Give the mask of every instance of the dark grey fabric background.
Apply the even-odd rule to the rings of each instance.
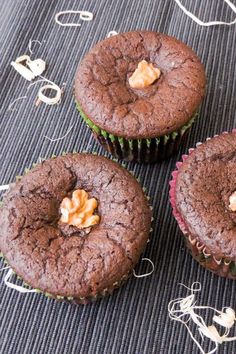
[[[104,154],[75,110],[72,96],[74,75],[78,63],[85,53],[98,41],[104,38],[110,30],[123,31],[134,29],[145,29],[161,31],[174,36],[193,47],[205,64],[208,78],[207,95],[202,106],[200,118],[194,126],[188,139],[178,155],[161,164],[146,166],[126,164],[129,169],[133,170],[147,189],[154,207],[154,229],[151,240],[144,255],[152,259],[156,266],[154,275],[141,279],[131,278],[123,287],[111,296],[87,306],[75,306],[54,301],[37,294],[21,294],[6,287],[3,282],[4,271],[0,273],[0,354],[39,354],[79,354],[110,353],[114,354],[185,353],[195,353],[199,352],[181,325],[170,321],[167,311],[168,302],[175,297],[185,295],[186,291],[178,286],[179,281],[189,286],[193,281],[200,281],[203,289],[198,298],[200,303],[220,308],[227,305],[236,308],[236,283],[230,280],[221,279],[200,267],[186,251],[182,236],[172,215],[168,199],[169,181],[176,162],[185,151],[207,137],[236,127],[236,82],[236,27],[225,26],[210,28],[200,27],[187,18],[172,0],[71,0],[65,1],[27,0],[1,0],[0,25],[0,110],[0,184],[6,184],[14,180],[14,176],[23,172],[41,157],[47,157],[67,151],[95,151]],[[34,45],[35,56],[45,59],[48,65],[45,76],[60,85],[67,83],[64,97],[61,105],[34,107],[38,84],[27,90],[28,83],[15,72],[9,63],[18,56],[28,52],[29,39],[37,39],[43,42],[41,47]],[[212,19],[233,20],[233,15],[229,8],[219,0],[211,1],[183,0],[186,6],[204,20]],[[60,28],[54,21],[55,13],[67,9],[92,11],[95,16],[93,22],[82,22],[81,28]],[[236,353],[236,342],[223,345],[217,353]],[[16,97],[28,95],[28,100],[18,101],[14,111],[9,111],[8,106]],[[45,135],[54,138],[63,136],[72,125],[72,130],[65,139],[55,142],[46,139]],[[148,272],[148,265],[140,263],[137,267],[137,272]]]

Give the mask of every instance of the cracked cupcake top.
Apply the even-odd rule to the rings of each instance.
[[[114,283],[119,282],[123,276],[128,274],[136,264],[146,244],[149,234],[151,217],[148,203],[138,182],[123,168],[116,163],[103,157],[86,154],[71,154],[46,161],[34,168],[10,189],[4,196],[3,205],[0,209],[0,248],[12,268],[29,284],[33,287],[55,295],[78,297],[86,297],[95,295],[105,289],[112,289]],[[71,199],[73,192],[84,189],[88,194],[88,199],[95,198],[98,202],[96,214],[100,217],[99,223],[88,228],[79,229],[78,227],[60,221],[61,215],[60,206],[65,197]]]
[[[75,97],[83,111],[94,124],[112,134],[132,139],[157,137],[177,130],[189,121],[198,108],[204,95],[206,79],[203,66],[194,52],[186,45],[174,38],[160,33],[143,31],[135,31],[117,35],[99,42],[84,58],[78,68],[75,79]],[[160,69],[161,74],[160,78],[142,89],[132,88],[129,83],[129,79],[134,73],[138,65],[144,59],[154,67]]]
[[[183,163],[179,170],[177,177],[176,194],[176,206],[191,235],[206,246],[207,252],[212,253],[217,257],[222,257],[227,259],[236,260],[236,213],[233,207],[233,198],[236,188],[236,130],[234,133],[222,134],[207,141],[196,148]]]

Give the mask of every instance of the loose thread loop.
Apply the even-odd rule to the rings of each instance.
[[[155,266],[153,262],[148,258],[142,258],[141,261],[147,261],[151,264],[152,268],[153,269],[149,272],[144,274],[139,274],[141,275],[136,274],[135,270],[133,268],[133,275],[137,278],[141,278],[146,277],[150,275],[154,272],[155,268]]]
[[[49,105],[53,105],[58,103],[61,99],[61,91],[60,87],[55,84],[47,84],[39,88],[38,95],[38,99],[43,102]],[[43,92],[49,89],[56,92],[56,94],[54,97],[50,97],[46,96]]]
[[[32,86],[41,82],[46,82],[49,84],[46,84],[39,88],[38,95],[37,93],[38,98],[38,102],[37,103],[43,102],[49,105],[53,105],[61,103],[62,95],[64,93],[65,83],[63,83],[62,89],[56,84],[53,81],[49,80],[41,75],[39,75],[40,79],[32,83],[28,86],[27,90],[32,87]],[[56,95],[53,97],[49,97],[44,94],[43,91],[47,90],[48,89],[55,91],[56,91]]]
[[[30,39],[29,42],[28,47],[30,54],[33,54],[34,53],[32,49],[32,44],[34,43],[38,43],[41,47],[42,43],[38,40],[34,40]]]
[[[9,269],[9,270],[3,280],[4,280],[5,285],[10,288],[16,290],[21,293],[34,293],[38,291],[35,289],[27,289],[21,286],[11,283],[9,280],[14,273],[12,269]]]
[[[93,19],[93,15],[91,12],[87,11],[78,11],[69,10],[65,11],[62,11],[56,14],[55,17],[55,22],[61,26],[68,27],[79,27],[82,25],[79,23],[75,23],[71,22],[63,23],[59,20],[59,16],[60,17],[67,14],[79,14],[79,19],[85,21],[92,21]]]
[[[187,16],[191,18],[191,19],[199,25],[207,27],[218,25],[225,25],[230,26],[236,23],[236,19],[230,22],[218,21],[214,21],[204,22],[202,21],[189,11],[184,7],[180,1],[181,0],[174,0],[177,4]],[[229,0],[223,0],[223,2],[227,3],[234,13],[236,14],[236,6]]]

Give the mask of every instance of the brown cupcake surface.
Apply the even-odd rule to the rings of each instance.
[[[236,190],[236,133],[230,133],[221,135],[209,140],[197,147],[183,163],[178,172],[176,188],[176,206],[188,230],[189,235],[201,244],[206,246],[205,253],[213,254],[218,259],[222,258],[236,261],[236,212],[231,210],[230,205],[230,197]]]
[[[116,163],[103,157],[86,154],[71,154],[46,161],[36,167],[15,184],[4,197],[2,207],[0,211],[0,249],[12,268],[29,284],[34,288],[56,295],[75,298],[92,297],[105,291],[110,291],[121,281],[122,277],[127,276],[136,264],[147,242],[149,233],[151,216],[147,201],[139,184],[128,172]],[[96,213],[100,216],[100,222],[88,229],[79,229],[61,222],[60,206],[64,197],[71,197],[73,190],[82,189],[86,190],[90,198],[96,198],[98,205]]]
[[[78,68],[75,81],[75,97],[84,112],[91,121],[99,127],[114,135],[130,139],[137,139],[157,137],[176,131],[188,122],[198,108],[204,95],[206,79],[203,66],[194,52],[186,45],[174,38],[160,33],[144,31],[135,31],[117,35],[99,42],[84,58]],[[129,84],[129,78],[143,59],[152,64],[162,72],[160,78],[147,87],[140,89],[131,88]]]

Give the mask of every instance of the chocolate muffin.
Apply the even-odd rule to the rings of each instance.
[[[83,118],[92,130],[95,136],[105,149],[118,158],[140,162],[153,162],[167,158],[178,149],[180,144],[197,115],[198,109],[204,95],[206,80],[204,68],[196,54],[186,45],[174,38],[161,33],[142,31],[134,31],[117,35],[99,42],[84,58],[79,65],[75,78],[75,96],[77,107]]]
[[[128,278],[143,252],[149,236],[151,217],[150,208],[141,187],[133,176],[121,166],[114,162],[103,157],[89,154],[70,154],[48,160],[35,167],[19,181],[15,183],[5,195],[0,210],[0,249],[10,266],[27,284],[52,297],[83,303],[112,292],[114,288],[119,287],[124,280]]]
[[[174,215],[179,225],[185,236],[188,248],[190,249],[193,256],[203,266],[221,276],[232,278],[236,278],[236,130],[231,133],[225,133],[208,140],[202,144],[198,144],[196,149],[191,149],[189,155],[183,155],[183,162],[177,164],[178,170],[173,173],[173,179],[171,183],[170,197]]]

